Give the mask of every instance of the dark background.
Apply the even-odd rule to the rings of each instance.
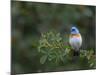
[[[12,48],[11,46],[12,54],[12,73],[28,73],[43,72],[54,71],[69,70],[73,70],[77,68],[76,65],[69,64],[63,65],[66,67],[63,67],[59,65],[58,67],[54,67],[53,69],[49,69],[49,64],[40,64],[39,59],[40,56],[39,55],[37,49],[39,38],[40,40],[41,33],[46,32],[52,30],[54,30],[61,33],[62,37],[66,38],[64,40],[68,39],[70,33],[70,29],[72,26],[76,26],[79,29],[83,39],[83,41],[81,49],[85,50],[92,49],[95,51],[96,50],[95,45],[96,39],[95,35],[96,27],[95,19],[96,21],[96,7],[94,6],[78,5],[64,4],[46,3],[29,2],[13,1],[11,3],[11,36]],[[66,36],[68,37],[65,37]]]

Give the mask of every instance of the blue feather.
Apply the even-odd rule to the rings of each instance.
[[[71,34],[79,34],[79,32],[78,27],[77,29],[74,25],[71,29]]]

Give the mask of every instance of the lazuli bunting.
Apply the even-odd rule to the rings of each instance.
[[[79,31],[76,27],[72,27],[71,29],[71,33],[69,38],[69,42],[71,46],[74,51],[74,56],[78,56],[80,51],[79,50],[80,46],[81,48],[82,43],[82,39],[81,35]]]

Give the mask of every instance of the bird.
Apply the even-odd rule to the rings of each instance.
[[[80,33],[78,28],[74,26],[72,26],[71,29],[69,37],[69,43],[71,46],[73,50],[73,55],[75,56],[79,56],[80,52],[80,48],[82,44],[82,37]]]

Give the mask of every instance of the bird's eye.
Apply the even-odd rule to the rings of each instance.
[[[72,29],[72,31],[75,31],[75,29]]]

